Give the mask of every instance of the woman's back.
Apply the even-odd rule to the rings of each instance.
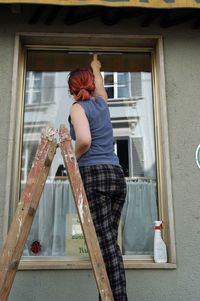
[[[92,140],[90,149],[79,159],[79,166],[86,166],[91,165],[104,164],[119,165],[119,161],[113,150],[113,134],[109,111],[107,103],[103,99],[102,97],[98,96],[86,101],[79,101],[78,103],[84,110],[88,120],[90,128],[91,136]],[[75,135],[74,130],[71,124],[70,132],[73,139],[75,139]]]

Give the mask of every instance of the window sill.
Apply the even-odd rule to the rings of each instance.
[[[76,269],[81,270],[90,270],[92,267],[90,261],[86,258],[74,258],[70,257],[70,258],[65,257],[64,259],[54,257],[54,258],[47,257],[43,258],[36,258],[31,257],[27,259],[23,258],[22,258],[19,265],[18,270],[64,270],[64,269],[68,270],[72,270]],[[152,260],[141,260],[125,259],[124,257],[124,263],[125,269],[176,269],[176,266],[177,267],[175,263],[156,263]]]

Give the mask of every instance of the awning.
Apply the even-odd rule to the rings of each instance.
[[[116,7],[133,7],[156,8],[162,9],[179,8],[200,8],[200,0],[0,0],[0,3],[10,3],[10,4],[14,3],[41,4],[49,4],[60,5],[73,6],[80,5],[78,6],[95,5],[105,6]]]

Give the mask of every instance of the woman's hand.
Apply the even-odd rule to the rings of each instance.
[[[93,71],[95,82],[95,87],[94,96],[101,96],[106,102],[108,98],[107,93],[105,89],[102,76],[100,71],[101,67],[101,64],[97,57],[97,54],[94,54],[93,57],[93,59],[91,63],[91,67]]]
[[[91,68],[94,70],[92,71],[97,70],[99,71],[101,68],[101,64],[97,57],[97,54],[94,54],[93,57],[93,59],[91,63]]]

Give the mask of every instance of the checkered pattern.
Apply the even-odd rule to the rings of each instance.
[[[121,213],[125,199],[126,193],[126,185],[123,172],[121,167],[112,165],[96,165],[94,166],[80,167],[80,171],[84,185],[88,200],[90,209],[97,235],[104,260],[107,272],[115,301],[127,301],[125,273],[123,263],[122,255],[119,247],[117,243],[117,237],[118,229]]]

